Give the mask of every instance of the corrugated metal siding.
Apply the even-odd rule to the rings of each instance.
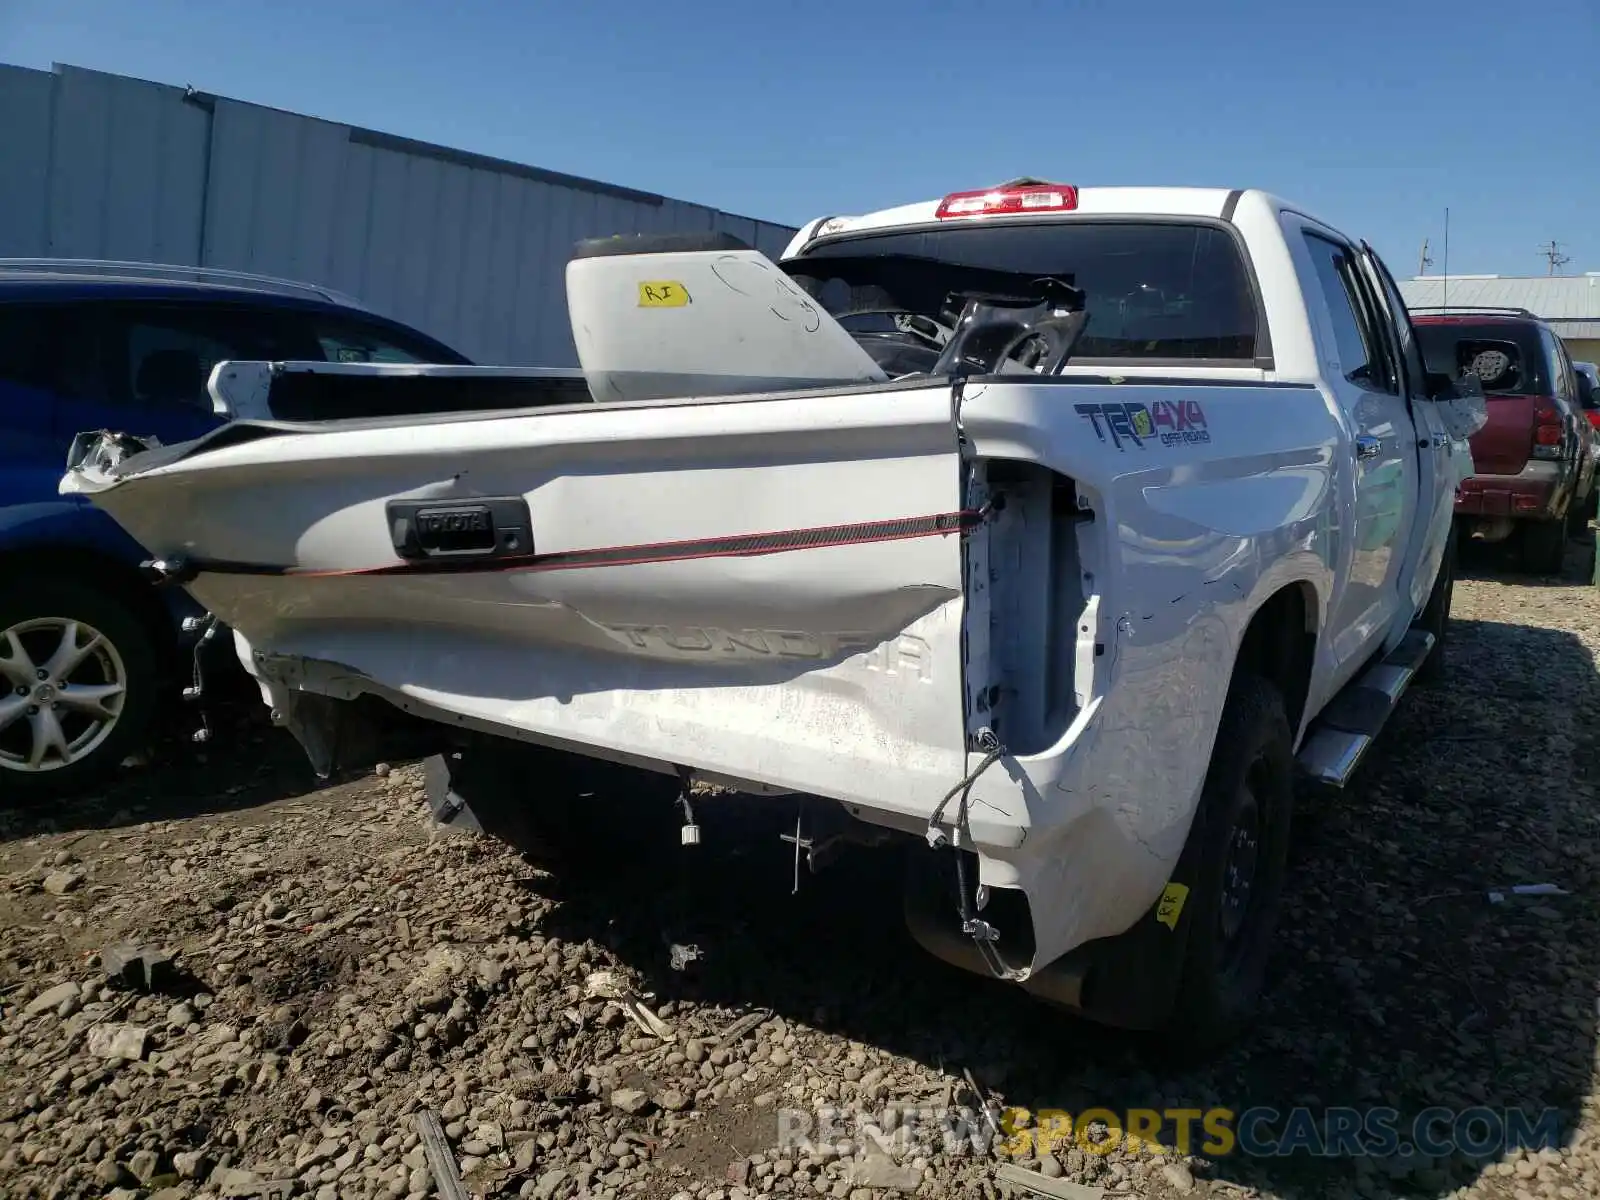
[[[1449,304],[1475,306],[1500,306],[1524,308],[1547,319],[1600,321],[1600,275],[1578,276],[1482,277],[1461,276],[1449,277],[1447,289],[1442,277],[1418,277],[1399,283],[1402,296],[1408,306]]]
[[[221,97],[187,94],[180,88],[67,66],[46,72],[0,66],[0,256],[52,256],[141,260],[246,270],[331,286],[446,340],[477,361],[537,365],[575,365],[565,301],[564,267],[573,244],[581,238],[631,232],[727,231],[776,258],[795,230],[623,187],[573,177]]]
[[[55,77],[49,73],[16,68],[0,69],[0,180],[6,181],[0,188],[0,246],[12,244],[31,248],[44,244],[48,238],[48,203],[52,122],[51,111]]]
[[[49,242],[36,252],[65,257],[107,257],[190,264],[196,261],[205,184],[204,166],[208,133],[207,114],[182,102],[182,90],[93,72],[69,71],[55,76],[50,132],[51,160],[46,203]]]
[[[1553,320],[1549,322],[1552,329],[1564,340],[1570,342],[1576,339],[1600,339],[1600,321],[1573,321]]]

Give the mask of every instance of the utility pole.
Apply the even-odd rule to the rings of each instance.
[[[1449,276],[1448,269],[1449,235],[1449,207],[1445,206],[1444,211],[1443,261],[1442,266],[1443,282],[1441,292],[1441,306],[1447,306]]]
[[[1548,275],[1557,275],[1557,269],[1570,261],[1570,257],[1560,253],[1558,243],[1553,240],[1546,246],[1542,246],[1540,251],[1541,255],[1547,259],[1548,265]]]
[[[1429,244],[1429,240],[1425,237],[1422,242],[1418,272],[1419,276],[1425,276],[1429,268],[1432,264],[1433,260],[1428,254]]]

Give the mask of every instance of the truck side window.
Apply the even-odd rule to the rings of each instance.
[[[1387,305],[1389,317],[1397,337],[1396,360],[1400,368],[1400,383],[1415,395],[1426,391],[1425,371],[1420,343],[1417,331],[1391,272],[1386,265],[1370,246],[1364,245],[1364,249],[1380,279],[1382,295]]]
[[[1362,286],[1350,250],[1315,234],[1306,233],[1305,240],[1312,257],[1333,326],[1342,371],[1347,379],[1373,390],[1398,393],[1398,384],[1390,349],[1382,333],[1374,305]]]
[[[1399,395],[1400,389],[1399,349],[1396,334],[1374,291],[1368,278],[1359,268],[1352,252],[1341,256],[1340,266],[1347,290],[1356,298],[1358,316],[1365,341],[1371,354],[1372,370],[1371,386],[1386,393]]]

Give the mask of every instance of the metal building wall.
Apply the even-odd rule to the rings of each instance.
[[[0,66],[0,255],[129,259],[248,270],[331,286],[439,337],[482,363],[576,365],[565,306],[564,265],[575,240],[618,232],[728,231],[776,258],[794,230],[673,199],[166,85],[68,66],[48,72]]]

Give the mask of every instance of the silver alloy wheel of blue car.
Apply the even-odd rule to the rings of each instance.
[[[0,632],[0,771],[45,772],[68,767],[95,752],[113,732],[122,713],[128,686],[128,672],[122,656],[110,639],[85,622],[64,618],[29,618]]]

